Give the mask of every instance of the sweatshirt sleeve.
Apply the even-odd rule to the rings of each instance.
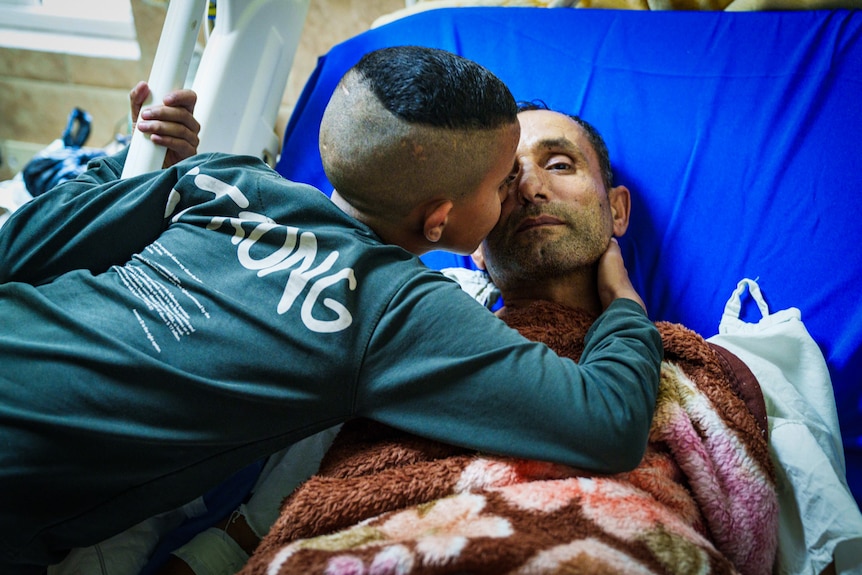
[[[16,281],[39,285],[69,271],[81,269],[97,273],[105,270],[112,265],[124,263],[156,238],[168,224],[165,215],[167,202],[172,189],[183,172],[200,163],[202,157],[194,157],[171,168],[121,180],[125,151],[91,162],[87,170],[75,179],[62,183],[19,208],[0,230],[0,283]]]
[[[659,333],[638,303],[622,299],[611,304],[588,332],[580,364],[560,357],[543,344],[529,341],[463,293],[456,285],[451,289],[413,282],[384,314],[371,345],[356,399],[359,413],[404,430],[453,444],[504,455],[559,462],[592,472],[615,473],[635,468],[644,454],[656,400],[662,351]]]

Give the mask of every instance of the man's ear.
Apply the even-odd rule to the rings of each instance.
[[[481,270],[486,270],[484,251],[484,242],[479,245],[479,246],[471,255],[472,260],[477,267]]]
[[[628,188],[622,185],[614,187],[609,190],[608,195],[613,221],[613,235],[616,237],[622,237],[628,228],[631,208],[631,201],[630,192]]]
[[[428,241],[434,243],[438,242],[442,238],[443,231],[448,222],[449,214],[453,206],[452,200],[438,200],[428,204],[425,210],[423,225],[423,234]]]

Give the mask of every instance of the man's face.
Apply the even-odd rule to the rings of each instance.
[[[518,178],[502,206],[500,219],[483,244],[486,268],[494,280],[503,290],[512,282],[554,277],[592,266],[604,252],[613,233],[613,219],[606,189],[602,181],[598,159],[583,129],[572,119],[560,113],[544,110],[535,110],[520,113],[521,135],[517,153]]]

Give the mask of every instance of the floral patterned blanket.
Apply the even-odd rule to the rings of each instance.
[[[659,323],[665,350],[658,400],[646,455],[635,471],[611,476],[599,476],[554,463],[491,456],[433,442],[362,419],[346,424],[325,458],[320,471],[285,500],[279,518],[240,575],[312,574],[349,575],[467,573],[519,574],[582,573],[735,573],[763,575],[771,573],[776,550],[778,511],[774,477],[767,449],[765,413],[756,380],[733,357],[680,325]],[[531,339],[544,341],[558,353],[577,359],[582,352],[584,335],[594,319],[583,312],[542,301],[530,308],[502,314],[503,319]]]

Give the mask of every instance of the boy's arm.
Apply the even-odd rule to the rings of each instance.
[[[89,169],[74,180],[63,183],[19,208],[0,230],[0,283],[15,281],[37,284],[45,283],[68,271],[82,269],[98,273],[115,264],[123,263],[157,237],[166,225],[165,212],[168,196],[178,178],[177,169],[165,170],[119,181],[125,153],[92,162]]]
[[[359,414],[432,439],[494,453],[558,462],[594,472],[615,473],[635,468],[644,453],[656,400],[663,348],[657,329],[637,303],[625,298],[616,299],[588,332],[580,364],[559,357],[547,347],[524,338],[453,285],[451,290],[412,280],[384,314],[371,341],[358,396]]]

